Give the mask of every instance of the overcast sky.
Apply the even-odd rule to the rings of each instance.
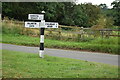
[[[96,5],[97,4],[98,5],[102,3],[103,5],[105,2],[105,5],[106,3],[109,8],[112,8],[111,3],[116,0],[77,0],[78,4],[79,3],[91,2],[91,3]]]

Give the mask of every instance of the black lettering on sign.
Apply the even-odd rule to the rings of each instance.
[[[34,26],[38,23],[26,23],[30,26],[28,27],[36,27]]]
[[[29,24],[29,27],[33,27],[35,26],[31,24],[30,26]]]
[[[53,27],[49,25],[48,25],[47,27]]]
[[[40,16],[36,15],[30,15],[31,17],[31,19],[36,19]]]
[[[46,24],[48,28],[57,28],[58,26],[58,24],[56,23],[45,23],[45,26]]]

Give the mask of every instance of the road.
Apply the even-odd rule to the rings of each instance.
[[[62,57],[76,59],[87,61],[95,62],[108,64],[113,65],[118,65],[116,66],[120,65],[118,63],[118,55],[112,55],[103,53],[91,52],[79,51],[65,50],[57,49],[53,49],[45,48],[45,54],[52,56]],[[1,46],[2,44],[2,49],[11,50],[15,51],[19,51],[33,53],[38,53],[39,49],[38,47],[33,47],[21,46],[8,44],[4,44],[0,43]]]

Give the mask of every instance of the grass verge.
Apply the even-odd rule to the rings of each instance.
[[[4,50],[2,50],[3,56],[3,74],[3,78],[117,78],[118,76],[118,67],[116,66],[112,66],[104,64],[98,63],[89,62],[85,61],[78,60],[65,58],[61,58],[49,56],[46,55],[44,59],[38,58],[40,57],[36,54],[26,53],[14,51]]]
[[[45,39],[45,47],[48,48],[55,48],[66,49],[81,50],[94,51],[107,53],[116,54],[120,54],[118,50],[119,50],[120,46],[119,48],[118,41],[118,39],[113,38],[111,39],[97,39],[93,41],[89,42],[75,42],[65,41],[67,42],[63,41],[49,39]],[[40,41],[39,37],[34,37],[22,35],[5,34],[4,34],[2,36],[2,41],[0,41],[4,43],[15,44],[19,45],[32,46],[39,46],[40,42],[38,41]]]

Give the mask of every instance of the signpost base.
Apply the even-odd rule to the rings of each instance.
[[[39,51],[39,56],[40,58],[44,58],[44,51],[42,50]]]

